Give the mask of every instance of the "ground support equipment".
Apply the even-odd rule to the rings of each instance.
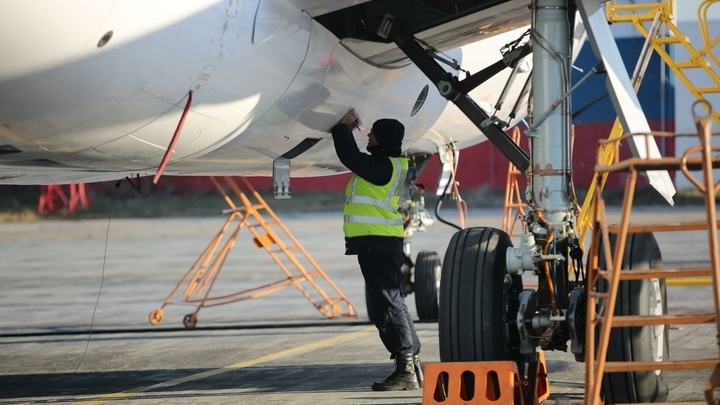
[[[230,177],[225,176],[224,181],[241,204],[236,204],[214,176],[210,178],[231,208],[223,212],[229,216],[221,229],[166,299],[163,305],[150,313],[149,321],[156,326],[162,322],[165,307],[169,305],[195,306],[195,311],[185,316],[183,323],[186,328],[193,328],[197,321],[197,315],[201,308],[218,306],[264,296],[295,286],[321,314],[328,318],[343,317],[357,317],[356,308],[333,282],[285,226],[260,195],[245,178],[241,178],[243,185],[243,189]],[[212,287],[216,284],[222,268],[242,228],[247,228],[253,238],[255,248],[263,248],[280,268],[285,277],[279,280],[253,288],[217,296],[211,296]],[[321,287],[321,283],[327,286],[337,295],[333,298]],[[184,286],[182,299],[174,301],[173,297]],[[303,263],[309,264],[309,269]]]
[[[713,168],[720,168],[720,147],[712,146],[710,129],[713,113],[703,117],[694,116],[701,146],[691,147],[678,157],[648,158],[633,158],[596,165],[596,176],[612,173],[627,173],[627,183],[621,210],[620,224],[608,226],[601,187],[597,187],[592,236],[588,261],[585,346],[586,362],[585,404],[602,405],[601,393],[605,393],[605,401],[642,403],[650,400],[628,394],[628,398],[608,398],[609,393],[602,388],[615,382],[647,380],[660,381],[657,377],[665,370],[714,369],[705,389],[707,405],[717,405],[713,394],[720,385],[720,359],[682,360],[669,361],[666,351],[667,343],[667,325],[715,323],[717,336],[720,336],[720,254],[715,196],[720,188],[720,182],[713,181]],[[650,170],[674,170],[685,175],[705,195],[706,221],[691,223],[630,224],[632,205],[638,173]],[[671,269],[661,268],[662,260],[652,232],[675,232],[708,230],[709,266],[701,268],[685,268]],[[710,276],[713,283],[713,312],[690,314],[667,314],[664,289],[666,278],[692,277]],[[631,350],[651,349],[651,361],[619,361],[618,343],[633,346],[634,336],[649,332],[654,337],[652,347],[630,347]],[[639,287],[649,290],[650,305],[640,314],[628,314],[626,308],[632,306],[629,291]],[[600,148],[617,148],[632,135],[625,135],[613,140],[600,141]],[[690,171],[702,170],[702,180],[698,180]],[[683,136],[666,133],[653,133],[654,136]],[[657,391],[668,388],[658,385]],[[706,102],[704,108],[713,111]]]
[[[63,186],[59,185],[53,185],[41,186],[41,194],[39,199],[38,210],[39,213],[51,213],[66,209],[70,212],[75,212],[78,208],[87,209],[92,207],[92,203],[85,190],[85,184],[82,183],[78,184],[69,184],[67,193],[63,190]]]
[[[424,371],[425,381],[423,388],[423,405],[467,405],[492,403],[499,405],[522,405],[537,404],[547,399],[550,393],[544,352],[540,351],[538,355],[538,361],[532,364],[529,373],[528,379],[522,378],[515,361],[433,363],[427,364]]]
[[[606,15],[608,23],[631,23],[646,40],[637,62],[632,79],[633,86],[637,92],[654,51],[681,81],[692,95],[699,101],[705,100],[706,96],[720,93],[720,76],[717,72],[720,67],[720,61],[714,51],[714,47],[720,40],[720,36],[709,37],[709,22],[707,18],[707,8],[719,0],[703,0],[698,11],[698,22],[704,43],[699,47],[691,43],[689,37],[683,33],[675,23],[675,0],[667,0],[637,4],[620,4],[615,0],[610,0],[606,7]],[[589,227],[594,210],[593,203],[596,183],[604,185],[605,177],[595,176],[588,190],[588,194],[582,208],[578,222],[582,241],[589,232]],[[668,51],[667,46],[673,44],[680,45],[688,55],[687,61],[676,61],[673,53]],[[614,159],[615,150],[607,147],[598,157],[599,162],[604,165],[610,164]],[[625,133],[619,119],[615,120],[609,139],[618,138]],[[704,72],[701,82],[715,84],[711,86],[697,86],[689,76],[690,72]],[[720,114],[713,110],[711,118],[720,125]]]

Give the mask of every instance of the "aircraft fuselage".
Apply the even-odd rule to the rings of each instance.
[[[193,98],[184,124],[164,175],[270,175],[273,160],[310,138],[313,146],[292,159],[293,176],[316,176],[346,171],[335,156],[329,130],[351,108],[358,110],[364,122],[363,130],[355,133],[362,150],[372,121],[385,117],[398,118],[406,127],[405,147],[414,152],[436,153],[436,144],[451,140],[467,145],[483,141],[479,131],[459,129],[465,124],[457,111],[446,111],[447,102],[420,71],[406,61],[373,64],[290,1],[199,0],[191,2],[158,2],[109,1],[42,3],[20,2],[2,6],[0,21],[0,52],[5,60],[0,67],[0,184],[47,184],[112,180],[131,174],[154,175],[180,121],[190,90]],[[478,64],[492,64],[500,56],[498,47],[516,37],[517,20],[487,35],[493,43]],[[500,77],[482,89],[489,94],[497,94],[504,83]],[[449,51],[448,56],[460,60],[461,51]],[[437,140],[417,142],[426,135]]]

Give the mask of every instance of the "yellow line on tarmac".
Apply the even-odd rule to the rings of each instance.
[[[683,278],[667,279],[665,283],[669,286],[703,286],[712,285],[712,277],[695,277],[693,278]]]
[[[173,386],[183,383],[202,379],[235,370],[250,367],[259,364],[279,359],[328,347],[357,339],[375,330],[375,326],[360,331],[337,336],[312,343],[288,349],[273,353],[254,359],[233,364],[225,367],[204,372],[156,384],[151,386],[138,388],[118,393],[109,394],[100,398],[78,403],[81,405],[94,405],[109,401],[126,398],[135,394],[149,391],[155,389]]]

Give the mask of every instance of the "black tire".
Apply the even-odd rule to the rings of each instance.
[[[506,308],[511,307],[507,301],[522,290],[522,279],[518,276],[510,276],[505,270],[505,256],[507,248],[513,245],[507,233],[497,229],[477,227],[459,231],[452,237],[443,262],[438,323],[439,322],[440,361],[473,361],[516,360],[517,355],[513,350],[515,337],[509,336],[515,328],[508,328],[506,319],[515,320],[515,313],[509,318],[505,315]]]
[[[441,259],[436,251],[422,251],[417,254],[414,268],[415,270],[414,278],[415,298],[416,309],[420,320],[427,321],[437,320],[438,316],[439,294],[442,269]]]
[[[610,361],[667,361],[669,357],[668,325],[662,325],[657,329],[653,326],[625,328],[613,328],[611,332],[606,359]],[[604,374],[602,391],[605,397],[605,404],[630,403],[664,402],[668,395],[668,386],[663,372],[645,371],[643,372],[609,373]],[[662,300],[662,313],[667,314],[666,284],[664,279],[620,281],[614,315],[649,315],[651,311],[660,310],[660,305],[652,306],[649,300]],[[628,234],[623,260],[622,269],[638,270],[662,267],[662,257],[656,241],[652,233]],[[602,292],[607,291],[607,282],[601,278],[598,282],[598,291]],[[614,247],[618,235],[612,234],[610,238],[610,246]],[[604,254],[600,253],[600,267],[605,269]],[[661,348],[661,352],[653,349],[653,345]]]

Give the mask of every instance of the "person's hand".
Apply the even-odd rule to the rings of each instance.
[[[360,121],[360,119],[358,115],[353,108],[340,120],[340,124],[344,124],[348,126],[351,130],[356,129],[354,128],[360,129],[359,125]]]

